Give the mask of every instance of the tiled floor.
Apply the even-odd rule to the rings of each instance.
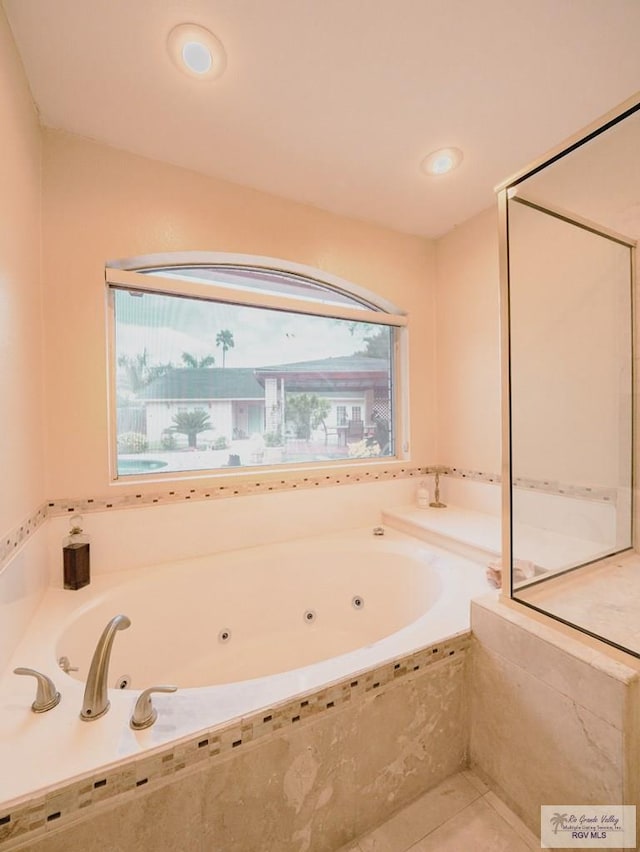
[[[339,851],[342,852],[462,852],[468,850],[475,852],[528,852],[541,849],[539,839],[470,771],[465,771],[450,778],[405,808],[385,823]]]

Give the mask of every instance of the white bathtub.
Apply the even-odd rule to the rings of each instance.
[[[80,604],[64,619],[67,625],[56,641],[55,657],[66,656],[79,671],[72,676],[85,681],[95,643],[105,625],[117,612],[128,615],[132,627],[116,635],[111,660],[110,686],[115,686],[119,675],[130,677],[130,686],[140,689],[155,683],[175,683],[179,688],[199,687],[263,677],[304,667],[368,646],[404,628],[435,608],[444,595],[444,581],[425,552],[418,553],[414,543],[368,534],[364,537],[345,538],[247,549],[215,557],[208,556],[136,572],[135,576],[99,593],[87,586],[71,603]]]
[[[6,803],[173,741],[265,708],[406,654],[431,643],[469,629],[469,598],[488,591],[483,567],[387,528],[384,537],[373,536],[370,529],[242,550],[126,572],[113,572],[94,577],[90,586],[76,592],[50,589],[0,683],[0,802]],[[97,639],[107,622],[119,612],[131,618],[131,628],[116,633],[109,672],[111,710],[103,717],[88,723],[79,719],[85,678]],[[59,706],[43,715],[30,712],[36,681],[11,674],[15,666],[30,666],[51,676],[63,696]],[[154,696],[159,719],[152,728],[134,733],[128,724],[138,691],[156,684],[176,684],[178,693]],[[64,654],[79,671],[64,674],[56,662]],[[116,689],[116,681],[126,675],[130,689]]]

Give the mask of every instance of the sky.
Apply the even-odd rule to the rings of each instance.
[[[364,338],[376,329],[369,324],[305,315],[179,297],[154,294],[134,295],[125,291],[115,290],[117,355],[133,356],[146,350],[150,363],[182,365],[182,352],[188,352],[197,358],[209,355],[215,356],[215,366],[222,366],[222,348],[216,345],[216,336],[222,329],[233,333],[234,347],[227,350],[225,363],[226,367],[243,367],[264,366],[352,354],[364,348]]]

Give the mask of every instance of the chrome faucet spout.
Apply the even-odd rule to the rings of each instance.
[[[87,678],[80,718],[86,721],[91,721],[101,717],[108,711],[110,704],[108,697],[108,672],[112,647],[116,632],[128,628],[131,624],[130,619],[124,615],[116,615],[106,626],[96,646]]]

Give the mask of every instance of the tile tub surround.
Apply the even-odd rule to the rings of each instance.
[[[470,686],[472,725],[470,739],[470,761],[473,768],[523,821],[533,831],[539,834],[540,804],[584,803],[639,804],[638,773],[638,720],[640,716],[640,674],[631,657],[609,654],[605,646],[587,643],[541,620],[533,620],[522,607],[510,606],[487,597],[473,601],[471,618],[473,638]]]
[[[543,480],[525,477],[514,477],[514,487],[526,491],[541,492],[591,501],[610,503],[615,503],[619,496],[616,488],[596,486],[577,485],[550,480]],[[436,468],[448,479],[459,479],[490,484],[500,484],[502,480],[502,474],[456,467],[438,466],[431,466],[430,470],[434,472]]]
[[[83,526],[91,541],[92,574],[119,571],[191,557],[292,540],[370,525],[370,529],[379,524],[381,507],[410,499],[415,487],[414,480],[408,478],[359,483],[346,486],[325,487],[321,486],[300,490],[292,488],[276,492],[248,493],[242,497],[178,502],[88,513],[83,516]],[[62,540],[69,532],[69,518],[65,515],[49,517],[47,524],[52,585],[60,587],[62,575]]]
[[[605,556],[614,549],[615,539],[610,521],[615,519],[615,509],[610,504],[593,502],[541,493],[524,495],[534,499],[538,509],[550,514],[585,517],[591,515],[578,535],[568,534],[572,526],[569,522],[562,532],[541,526],[516,522],[514,526],[514,550],[516,558],[530,561],[550,571],[560,570],[575,565],[579,565]],[[446,508],[417,508],[415,503],[384,510],[382,516],[384,523],[476,561],[491,562],[501,558],[501,516],[484,508],[469,508],[464,494],[457,488],[447,490],[456,492],[463,505],[452,502],[445,492],[444,497]],[[474,482],[468,484],[474,487],[487,488]],[[597,515],[607,515],[604,520]]]
[[[43,504],[36,509],[14,529],[9,531],[0,541],[0,570],[14,555],[17,551],[38,529],[45,522],[48,511],[47,504]]]
[[[80,510],[91,544],[91,576],[104,571],[119,571],[142,565],[293,538],[366,524],[377,525],[380,521],[380,506],[406,502],[415,489],[414,470],[405,468],[405,473],[386,465],[379,471],[357,467],[359,480],[343,478],[353,486],[344,487],[341,477],[325,475],[320,479],[298,482],[297,478],[273,481],[273,476],[243,481],[231,496],[226,486],[214,490],[165,483],[166,490],[144,494],[144,500],[117,491],[102,500],[89,496],[81,500],[51,501],[37,508],[13,530],[7,531],[0,541],[0,673],[27,629],[47,585],[62,587],[62,542],[69,532],[69,517]]]
[[[202,485],[196,480],[137,483],[139,490],[120,490],[120,485],[115,485],[109,494],[49,500],[37,507],[16,528],[5,531],[0,541],[0,571],[18,549],[47,519],[70,516],[78,513],[85,515],[97,512],[112,513],[125,509],[192,504],[204,501],[209,503],[229,498],[315,490],[333,486],[378,484],[410,481],[415,477],[426,475],[436,468],[429,466],[412,466],[391,460],[388,464],[372,466],[360,465],[341,471],[303,470],[277,472],[266,470],[251,471],[233,476],[221,476]],[[380,506],[385,502],[382,489],[378,494]]]
[[[464,557],[486,564],[499,558],[500,550],[501,517],[447,503],[446,508],[420,508],[410,504],[383,510],[382,521],[393,528],[459,554]]]
[[[44,596],[49,585],[49,570],[47,562],[47,531],[43,524],[31,532],[28,538],[17,548],[10,561],[0,568],[0,673],[4,671],[13,653]]]
[[[0,807],[0,849],[56,852],[76,848],[88,852],[115,848],[244,852],[251,850],[335,850],[466,765],[468,740],[468,710],[464,676],[470,635],[465,634],[261,711],[227,725],[215,727],[138,757]]]
[[[368,528],[312,538],[129,571],[104,573],[79,592],[50,589],[0,680],[0,758],[13,772],[0,774],[0,800],[10,800],[123,759],[255,712],[260,708],[395,659],[469,628],[469,598],[488,589],[482,567],[423,545],[392,530],[380,539]],[[320,595],[328,596],[324,583],[308,606],[318,606],[318,631],[304,625],[302,600],[279,594],[277,585],[269,592],[269,558],[289,571],[311,551],[317,564],[323,554],[344,553],[355,571],[367,571],[368,559],[357,564],[349,555],[379,553],[380,572],[371,579],[370,596],[362,614],[350,607],[351,588],[341,586],[345,606],[336,618],[353,624],[342,637],[327,635],[333,644],[330,658],[320,659],[317,638],[323,635],[322,615],[331,611],[332,603],[322,607]],[[78,718],[84,690],[84,682],[60,671],[55,659],[63,653],[86,672],[93,646],[105,624],[117,611],[132,616],[132,629],[115,638],[110,668],[110,687],[121,673],[131,674],[135,690],[110,689],[111,708],[104,718],[86,724]],[[228,596],[230,622],[211,626],[207,602],[218,583],[221,590],[241,576],[261,585],[260,599],[265,603],[265,628],[271,631],[259,662],[263,671],[243,674],[241,657],[234,676],[233,656],[245,646],[258,653],[250,622],[242,624],[246,607],[235,596],[236,619],[231,611],[232,598]],[[179,666],[171,675],[156,654],[145,666],[145,652],[153,655],[160,645],[147,645],[156,632],[146,615],[140,592],[151,585],[158,576],[156,616],[162,617],[166,603],[173,607],[171,629],[180,630],[181,618],[186,619],[181,636],[184,648],[169,665],[176,665],[184,653],[186,674],[196,674],[201,687],[180,680]],[[409,601],[398,587],[394,620],[388,623],[389,634],[373,642],[376,625],[374,601],[392,593],[384,578],[392,570],[396,553],[414,577],[415,595]],[[146,732],[134,733],[127,725],[138,689],[169,681],[175,676],[179,689],[174,695],[157,695],[158,722]],[[26,664],[52,677],[63,697],[59,706],[42,715],[30,713],[33,687],[30,679],[14,676],[12,668]],[[179,613],[180,580],[188,575],[202,592],[199,624],[193,623],[191,608]],[[290,641],[281,647],[276,640],[293,631],[305,642],[308,664],[296,669]],[[229,645],[219,646],[215,637],[223,626],[238,633]],[[77,622],[97,606],[95,624]],[[215,659],[222,665],[219,683],[215,677]],[[415,604],[418,595],[425,604],[421,615]],[[281,606],[281,614],[273,619],[269,613]],[[210,637],[215,641],[211,654],[206,651]],[[60,644],[64,635],[70,635],[70,645]],[[429,582],[422,586],[422,567]],[[211,680],[203,676],[214,667]]]
[[[14,529],[6,531],[0,541],[0,570],[34,531],[49,518],[98,512],[108,512],[133,508],[164,506],[254,495],[311,490],[339,485],[359,485],[426,478],[431,488],[433,474],[437,471],[442,474],[441,484],[445,497],[463,508],[494,514],[500,514],[499,474],[437,465],[412,465],[394,461],[374,467],[358,466],[342,471],[250,471],[237,478],[220,477],[218,481],[201,485],[196,481],[140,483],[138,491],[118,492],[119,485],[109,494],[71,498],[51,499],[39,506]],[[605,489],[565,486],[561,484],[527,480],[522,482],[521,487],[551,493],[574,496],[580,499],[613,503],[615,495]],[[463,486],[463,491],[455,487],[456,483]],[[387,505],[393,505],[393,500],[386,500]]]

